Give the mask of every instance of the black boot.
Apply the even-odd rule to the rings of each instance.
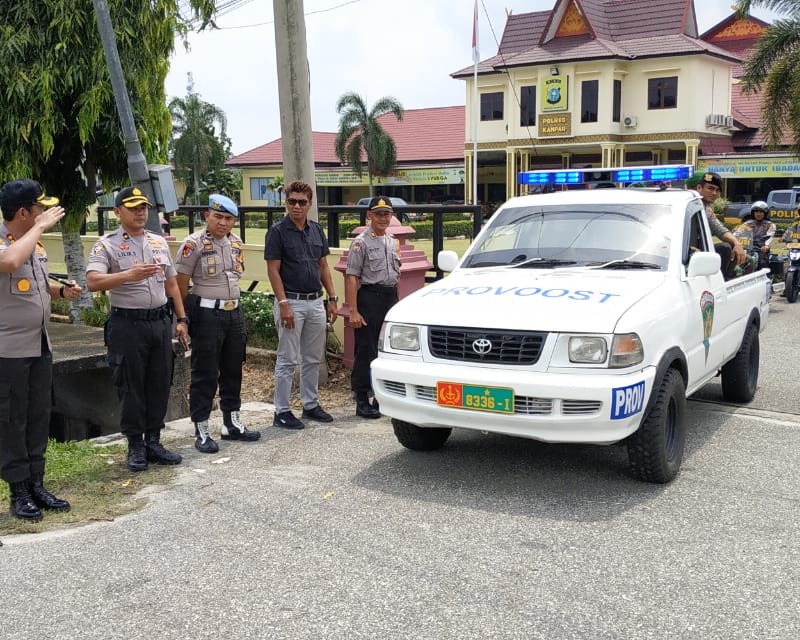
[[[368,419],[376,419],[381,417],[380,412],[372,406],[366,396],[357,396],[356,403],[356,415]]]
[[[129,470],[136,472],[147,470],[148,466],[147,451],[141,434],[136,436],[128,436],[128,448],[127,465]]]
[[[211,436],[209,426],[208,420],[202,420],[204,421],[195,422],[195,433],[196,437],[194,446],[199,451],[205,453],[217,453],[219,449],[218,445]]]
[[[30,483],[30,492],[34,502],[40,509],[44,509],[56,511],[69,511],[71,507],[69,502],[58,498],[44,488],[43,481],[44,473],[33,474]]]
[[[261,433],[257,431],[251,431],[242,423],[240,411],[237,410],[233,411],[223,411],[223,426],[221,430],[221,438],[224,440],[230,440],[255,441],[261,437]]]
[[[161,429],[148,431],[145,436],[145,444],[147,452],[147,460],[161,465],[176,465],[181,463],[182,457],[178,454],[168,451],[160,442],[160,437]]]
[[[14,483],[9,483],[10,491],[10,512],[12,516],[31,522],[36,522],[42,520],[42,514],[40,510],[34,502],[29,490],[28,482],[16,482]]]

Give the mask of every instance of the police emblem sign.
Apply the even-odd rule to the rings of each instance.
[[[568,109],[568,76],[552,76],[545,79],[543,83],[543,90],[541,93],[540,108],[542,112],[563,111]]]

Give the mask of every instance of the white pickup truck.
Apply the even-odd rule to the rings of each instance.
[[[372,362],[373,387],[382,413],[391,417],[397,439],[409,449],[431,450],[443,447],[453,427],[525,437],[547,442],[609,444],[626,440],[632,474],[646,481],[667,483],[677,475],[684,454],[686,398],[720,373],[725,400],[748,403],[756,391],[759,367],[759,332],[765,329],[771,287],[765,270],[724,282],[701,201],[689,190],[602,189],[517,197],[506,202],[484,227],[460,261],[454,252],[440,252],[439,267],[453,273],[399,301],[390,311],[382,328],[378,358]]]

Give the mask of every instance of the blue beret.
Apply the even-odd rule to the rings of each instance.
[[[209,208],[213,210],[227,213],[232,215],[238,217],[238,208],[234,201],[228,197],[220,194],[213,194],[209,196]]]

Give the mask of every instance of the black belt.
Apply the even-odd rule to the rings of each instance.
[[[166,305],[161,307],[150,309],[131,309],[115,307],[111,307],[111,314],[135,320],[157,320],[166,318],[168,315],[168,309]]]
[[[285,296],[287,299],[302,300],[314,300],[323,296],[322,291],[318,291],[310,293],[301,293],[285,291]]]
[[[361,288],[369,291],[374,291],[379,293],[394,294],[396,291],[396,285],[365,284],[361,284]]]

